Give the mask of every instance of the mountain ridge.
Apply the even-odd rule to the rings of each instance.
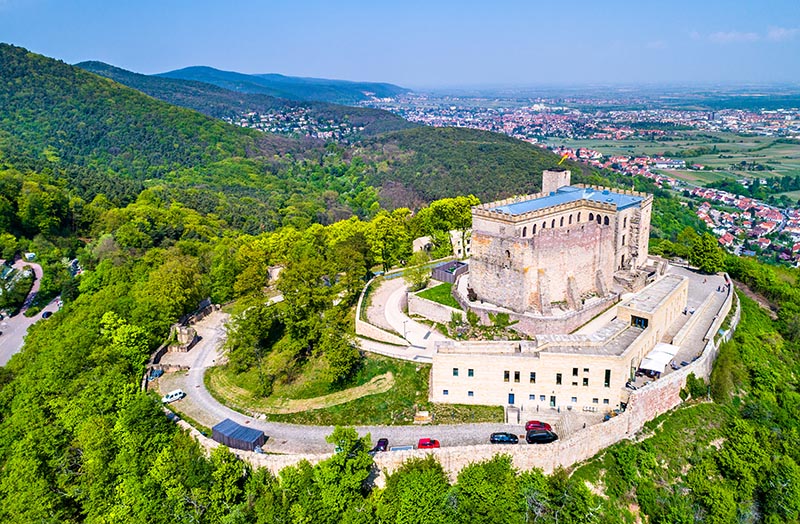
[[[298,110],[307,111],[309,116],[314,119],[346,124],[360,129],[359,135],[367,137],[386,132],[417,126],[390,112],[377,109],[348,106],[325,102],[292,100],[259,93],[248,93],[232,90],[205,82],[137,73],[99,61],[85,61],[74,65],[142,92],[150,96],[171,104],[192,109],[213,117],[233,121],[238,120],[244,114],[255,112],[261,114],[272,112],[288,112]]]
[[[176,78],[204,82],[238,92],[264,94],[292,100],[318,101],[350,105],[375,97],[380,98],[396,96],[411,90],[392,84],[380,82],[363,82],[305,77],[294,77],[274,73],[248,74],[231,71],[225,71],[206,66],[190,66],[185,68],[152,75],[167,78]]]

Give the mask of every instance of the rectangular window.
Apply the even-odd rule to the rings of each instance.
[[[604,383],[604,387],[610,387],[611,375],[611,370],[606,368],[605,372]]]
[[[622,235],[622,244],[624,247],[625,243],[625,235]]]
[[[574,376],[578,376],[578,368],[573,368],[573,370],[572,375]]]
[[[445,396],[449,395],[449,390],[445,389],[444,391],[443,389],[443,395]]]
[[[589,385],[589,381],[588,377],[584,377],[583,380],[583,386],[587,386]]]
[[[597,398],[593,398],[592,401],[593,404],[597,404],[599,403],[599,399]]]
[[[540,395],[539,399],[542,403],[543,402],[546,400],[546,396],[544,395]]]
[[[631,325],[642,329],[646,329],[648,326],[648,319],[645,318],[632,315],[631,318]]]
[[[571,397],[571,402],[573,403],[577,403],[577,397]]]
[[[608,405],[609,403],[609,399],[603,399],[603,404]]]
[[[520,381],[520,373],[519,371],[515,371],[514,374],[514,382],[519,383]]]
[[[506,370],[504,372],[504,382],[509,382],[510,378],[510,371]]]
[[[577,381],[573,381],[572,384],[572,386],[577,386],[578,384],[578,382]]]
[[[589,371],[589,368],[583,368],[583,372],[586,373],[590,372]]]
[[[556,383],[557,385],[561,385],[562,383],[562,375],[561,373],[557,373],[556,376]]]
[[[472,391],[468,391],[468,397],[474,397],[474,392]]]
[[[529,396],[529,400],[534,401],[535,401],[536,397],[536,395],[534,394],[530,394]]]
[[[468,377],[474,377],[474,370],[470,368],[469,370],[468,368]]]
[[[535,384],[536,382],[536,373],[534,372],[530,372],[530,380],[529,378],[530,383]]]
[[[459,375],[459,369],[457,368],[453,368],[453,376],[456,377]]]

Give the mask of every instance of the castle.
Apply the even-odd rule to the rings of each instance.
[[[469,272],[458,277],[452,290],[463,308],[477,313],[485,322],[498,312],[507,313],[514,322],[513,328],[529,336],[527,341],[445,341],[436,343],[431,374],[430,400],[437,402],[510,406],[528,410],[569,408],[593,411],[622,408],[630,391],[624,387],[648,358],[656,358],[661,364],[649,368],[661,371],[680,349],[670,343],[688,320],[689,277],[681,273],[668,273],[666,263],[648,260],[648,242],[653,196],[631,191],[570,185],[570,171],[544,171],[542,193],[474,206]],[[621,294],[630,293],[621,303]]]
[[[652,196],[636,192],[592,187],[570,186],[570,171],[543,171],[542,193],[479,205],[473,209],[469,285],[478,299],[519,313],[528,312],[547,316],[552,314],[554,305],[571,310],[581,310],[590,297],[607,297],[615,286],[629,289],[642,288],[642,270],[647,262]]]

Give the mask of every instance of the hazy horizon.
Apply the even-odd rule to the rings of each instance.
[[[151,0],[128,4],[106,3],[88,0],[66,3],[53,0],[0,0],[0,40],[70,63],[96,60],[143,74],[156,74],[194,65],[251,74],[275,73],[294,76],[391,83],[417,90],[458,89],[517,89],[550,87],[627,86],[748,87],[800,84],[800,4],[795,0],[732,3],[716,0],[700,3],[681,0],[663,6],[624,1],[595,2],[583,1],[562,5],[507,1],[490,6],[476,2],[448,0],[431,5],[416,0],[393,5],[354,1],[332,4],[320,1],[296,2],[242,2],[230,7],[206,0],[179,0],[165,4]]]

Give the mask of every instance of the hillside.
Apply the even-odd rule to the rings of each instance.
[[[42,159],[54,167],[73,165],[114,171],[126,177],[143,180],[163,177],[177,168],[189,168],[232,157],[248,157],[267,156],[290,151],[302,151],[305,147],[299,142],[235,127],[192,111],[161,102],[134,90],[59,61],[31,53],[20,47],[2,44],[0,48],[0,69],[3,73],[0,86],[0,128],[3,132],[3,148],[8,154]]]
[[[381,201],[389,207],[416,206],[426,202],[450,196],[473,194],[485,201],[539,191],[542,170],[557,167],[560,157],[540,147],[500,134],[472,129],[422,127],[392,133],[364,142],[354,153],[363,155],[375,164],[368,181],[381,188]],[[577,163],[565,162],[562,166],[573,170],[573,182],[582,182],[593,173],[590,169]]]
[[[101,62],[90,61],[76,64],[76,66],[142,92],[150,96],[177,106],[189,108],[219,119],[237,119],[244,113],[253,112],[263,114],[274,112],[285,113],[300,109],[307,110],[307,115],[312,119],[342,123],[364,128],[360,135],[366,137],[386,132],[415,127],[415,125],[390,112],[376,109],[351,107],[323,102],[291,100],[263,94],[234,91],[209,83],[178,78],[139,74]]]
[[[277,74],[256,74],[252,75],[219,70],[203,66],[195,66],[159,74],[157,76],[197,81],[216,85],[236,92],[264,94],[292,100],[318,101],[349,105],[373,98],[393,97],[409,91],[404,88],[386,83],[358,82],[312,78],[291,77]]]

